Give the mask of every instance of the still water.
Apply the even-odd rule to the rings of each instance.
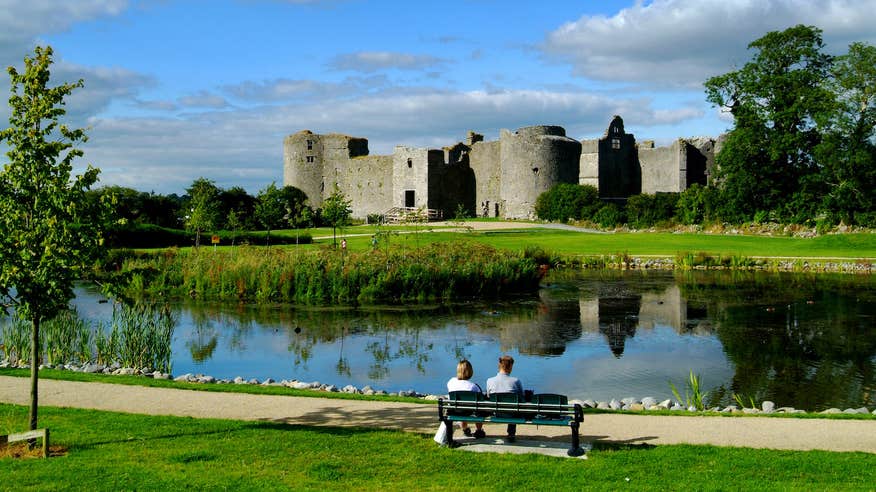
[[[690,371],[699,374],[714,404],[730,404],[733,393],[807,410],[874,406],[876,387],[876,281],[870,276],[844,276],[723,272],[584,272],[553,273],[536,295],[447,306],[422,306],[351,308],[319,308],[283,305],[263,306],[182,302],[175,306],[179,322],[173,340],[173,374],[200,373],[222,378],[294,379],[395,391],[414,389],[421,393],[442,394],[459,358],[469,358],[475,369],[474,380],[484,387],[485,379],[495,374],[498,355],[510,354],[517,360],[513,372],[529,390],[567,394],[576,398],[672,397],[669,380],[682,390]],[[108,319],[112,308],[93,291],[80,288],[76,302],[80,315],[94,319]]]

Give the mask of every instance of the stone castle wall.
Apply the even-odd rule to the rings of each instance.
[[[656,148],[650,140],[637,144],[633,135],[625,133],[622,118],[615,116],[602,139],[578,141],[568,137],[560,126],[531,126],[512,131],[502,130],[498,141],[485,142],[482,136],[469,131],[467,140],[441,150],[396,146],[392,155],[370,156],[366,139],[337,134],[318,135],[305,130],[284,138],[284,184],[297,187],[306,193],[312,206],[319,208],[336,187],[350,199],[354,218],[383,213],[394,207],[410,207],[440,210],[449,219],[461,207],[471,215],[510,218],[534,218],[534,204],[539,195],[560,183],[590,184],[598,187],[601,199],[624,200],[629,196],[640,193],[681,192],[694,183],[706,184],[714,165],[714,155],[720,148],[721,140],[706,138],[679,139],[668,146]]]
[[[501,208],[501,199],[500,190],[501,176],[500,159],[501,147],[499,141],[473,143],[469,156],[469,165],[476,177],[475,188],[475,207],[470,211],[473,215],[494,217],[498,216],[496,210]]]

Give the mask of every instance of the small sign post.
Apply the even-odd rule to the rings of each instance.
[[[214,252],[216,249],[216,244],[217,246],[220,242],[220,238],[219,235],[215,235],[214,233],[211,238],[211,243],[212,243],[214,247]]]

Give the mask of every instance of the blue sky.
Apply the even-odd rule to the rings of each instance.
[[[89,138],[80,168],[89,163],[101,169],[101,183],[160,193],[181,193],[198,176],[213,180],[222,187],[242,186],[253,194],[274,181],[282,183],[282,137],[306,128],[318,133],[336,132],[369,138],[371,154],[388,154],[396,144],[438,148],[462,140],[469,129],[495,140],[500,129],[539,124],[564,125],[569,136],[580,139],[600,137],[615,113],[638,138],[666,143],[677,137],[720,134],[732,122],[705,102],[702,81],[740,66],[748,60],[747,44],[767,32],[802,23],[822,27],[828,51],[843,52],[852,40],[876,44],[872,22],[876,0],[721,0],[583,1],[446,0],[438,2],[366,0],[0,0],[0,64],[19,66],[37,43],[55,48],[54,81],[86,80],[68,103],[70,124],[86,127]],[[5,123],[9,111],[2,97],[0,117]],[[8,95],[8,78],[2,79],[0,89]]]

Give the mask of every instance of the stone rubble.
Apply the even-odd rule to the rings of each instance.
[[[402,390],[396,393],[390,393],[367,385],[360,388],[350,385],[339,388],[335,385],[293,380],[276,381],[270,377],[262,381],[254,378],[248,379],[239,376],[233,379],[217,379],[209,375],[188,373],[176,376],[149,368],[139,369],[128,367],[121,367],[117,362],[108,366],[95,363],[86,363],[81,365],[69,364],[42,364],[39,369],[57,369],[94,374],[99,373],[111,375],[135,375],[161,380],[172,380],[176,382],[199,384],[232,384],[288,387],[292,389],[328,392],[341,392],[351,394],[394,396],[418,398],[430,401],[446,398],[447,395],[422,394],[412,390]],[[599,401],[591,399],[570,399],[570,403],[576,403],[587,409],[592,409],[639,412],[644,411],[682,411],[699,412],[694,406],[685,407],[679,402],[668,399],[658,402],[653,396],[639,399],[632,397]],[[740,408],[736,405],[708,408],[707,412],[742,414],[795,414],[806,413],[805,410],[788,407],[777,407],[775,403],[767,400],[762,402],[759,408]],[[840,409],[830,408],[816,413],[825,414],[845,414],[876,415],[876,409],[871,410],[865,407]],[[27,364],[19,362],[15,363],[3,358],[0,362],[0,368],[30,368]]]

